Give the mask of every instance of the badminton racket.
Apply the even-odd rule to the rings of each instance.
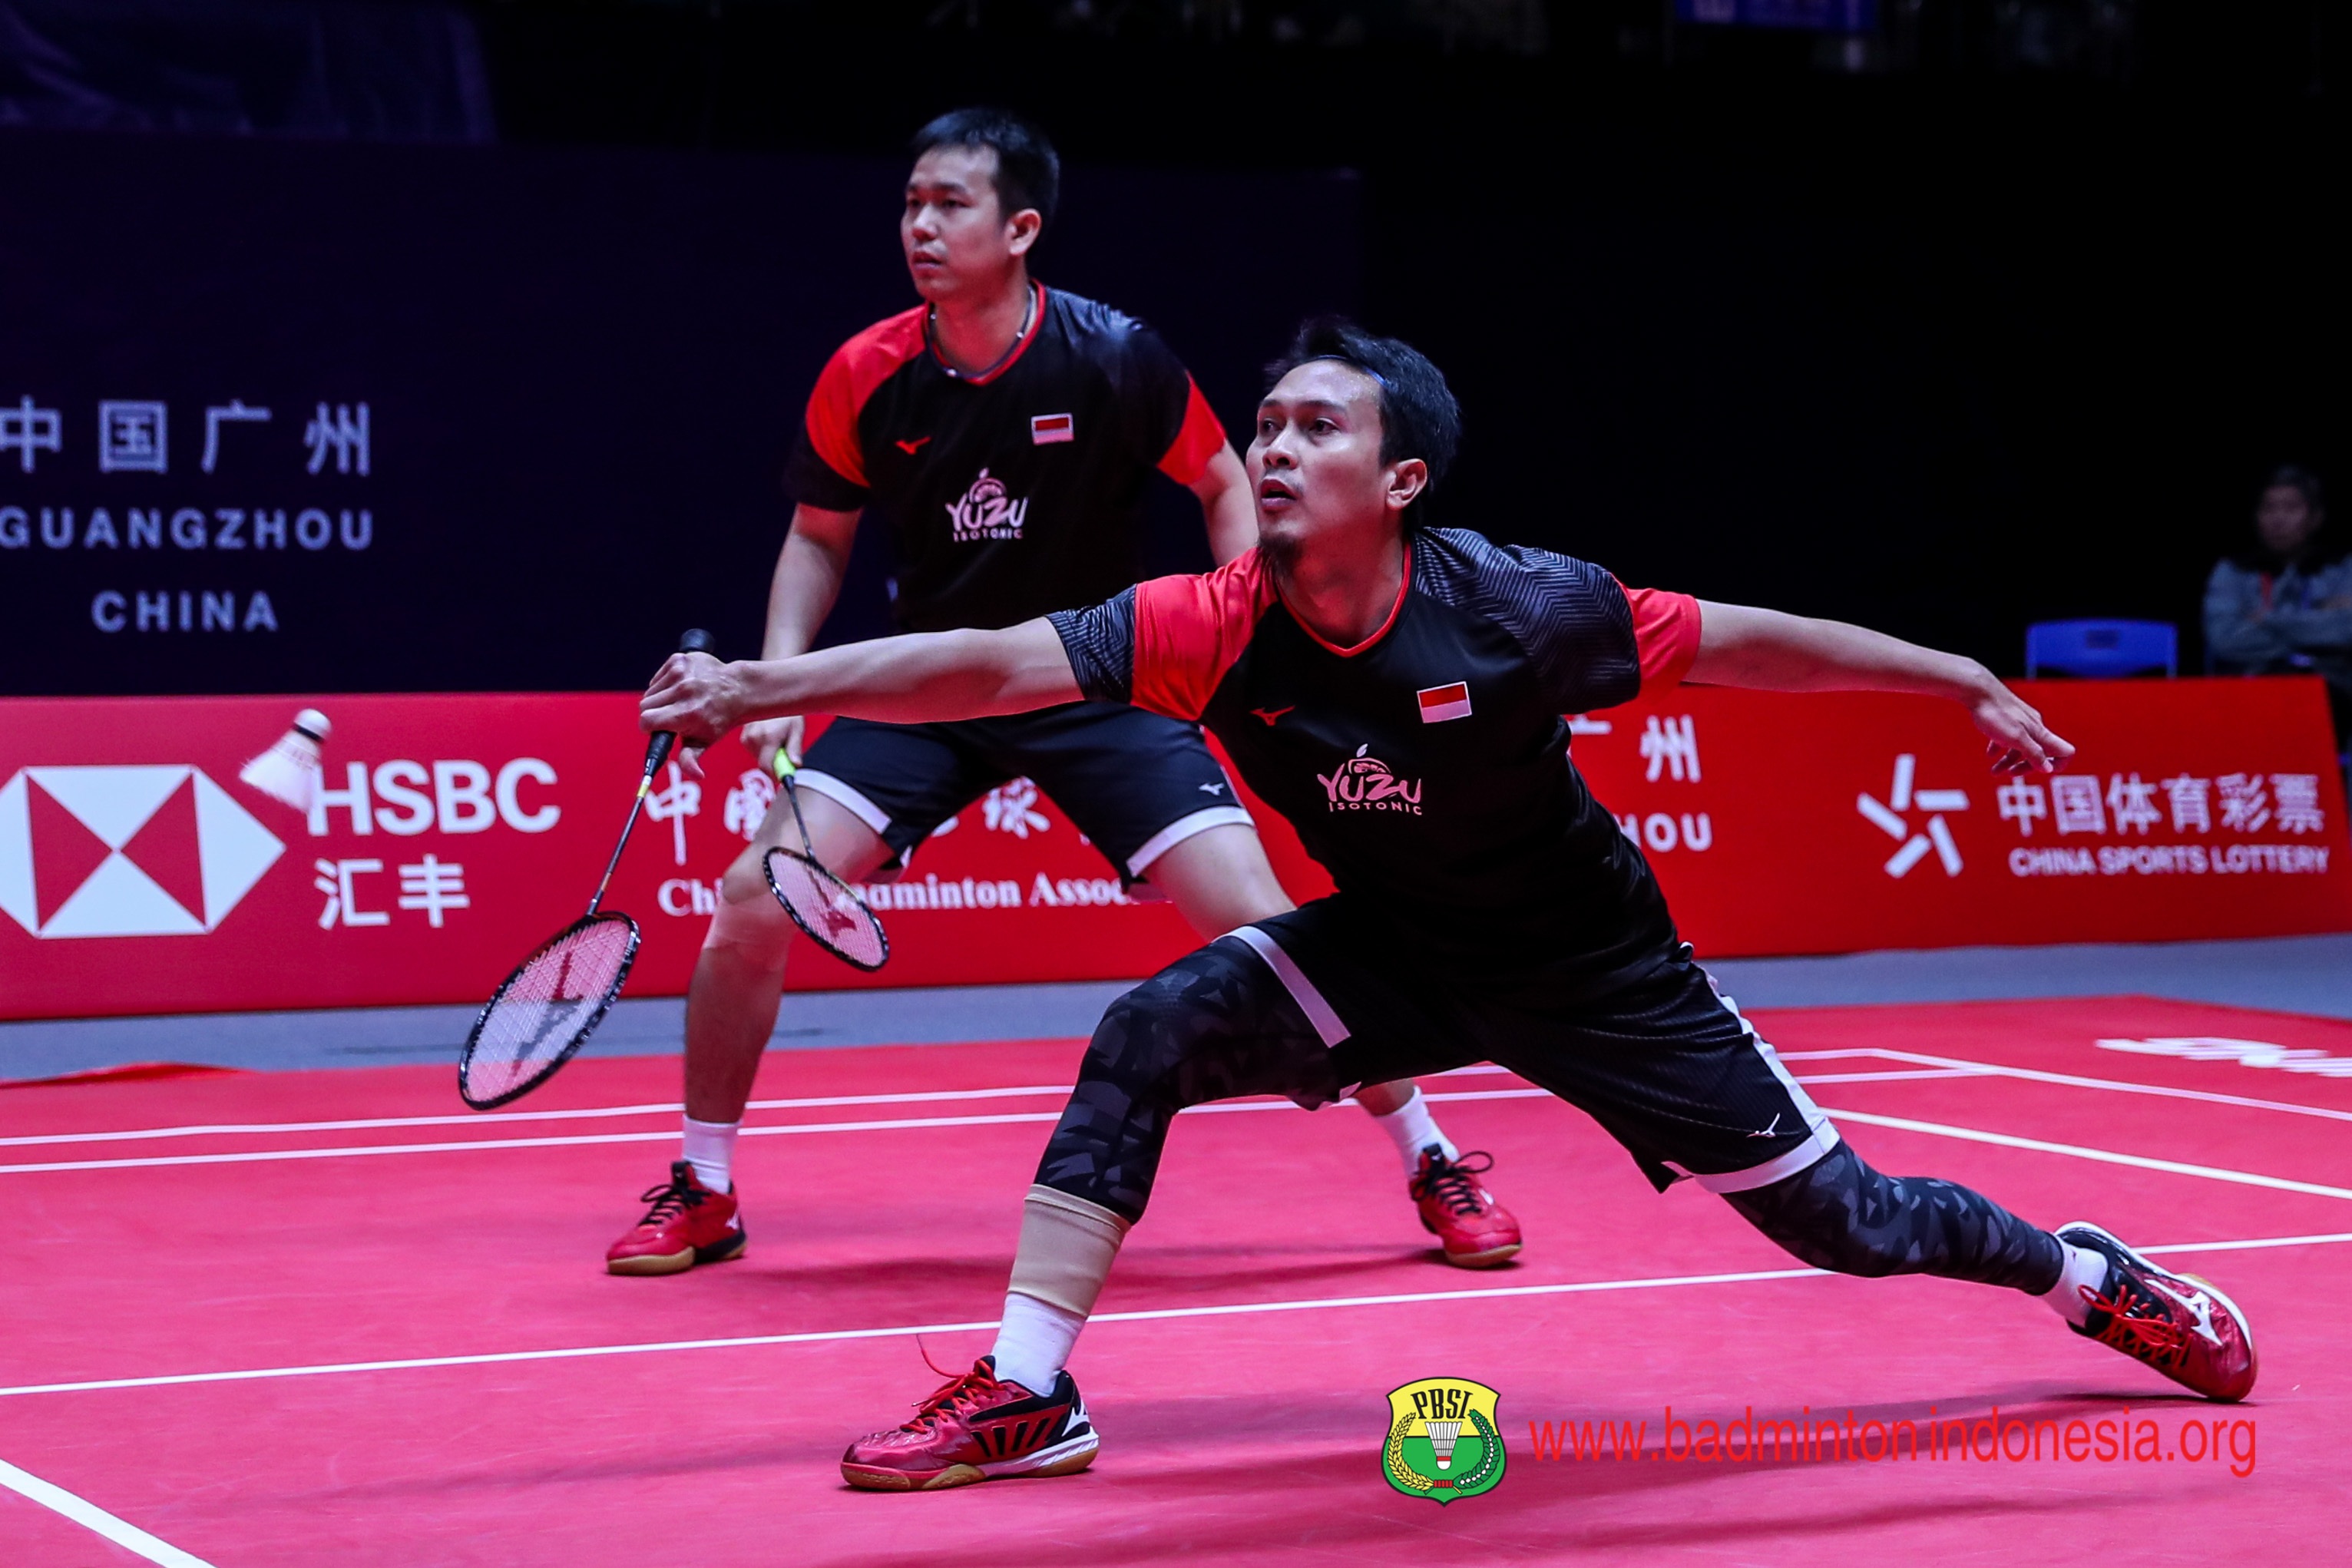
[[[458,1068],[459,1095],[468,1106],[482,1110],[507,1104],[542,1084],[575,1055],[603,1020],[625,983],[642,939],[638,925],[627,913],[602,910],[603,900],[659,770],[670,755],[677,737],[670,731],[656,731],[647,746],[641,780],[626,821],[584,915],[541,945],[507,977],[483,1008],[463,1047]],[[710,652],[713,639],[703,630],[692,630],[680,640],[680,653]]]
[[[858,970],[873,973],[887,962],[889,951],[887,934],[876,915],[856,890],[824,867],[814,855],[797,799],[796,767],[782,745],[775,753],[775,772],[788,799],[802,847],[798,852],[782,845],[771,848],[761,860],[768,885],[794,923],[823,948]]]

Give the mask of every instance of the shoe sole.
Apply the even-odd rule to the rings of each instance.
[[[621,1258],[607,1258],[608,1274],[631,1277],[663,1276],[684,1272],[700,1264],[725,1262],[743,1257],[748,1247],[748,1235],[740,1233],[728,1241],[666,1255],[641,1255]]]
[[[1443,1251],[1442,1256],[1446,1263],[1458,1268],[1478,1269],[1496,1268],[1512,1259],[1522,1250],[1522,1243],[1514,1243],[1479,1252],[1459,1254]]]
[[[853,1488],[886,1491],[943,1490],[992,1479],[1045,1478],[1077,1474],[1089,1467],[1098,1450],[1098,1441],[1092,1433],[1024,1458],[981,1466],[957,1464],[929,1475],[845,1463],[841,1467],[845,1481]]]
[[[2066,1223],[2052,1233],[2059,1236],[2067,1231],[2088,1231],[2106,1240],[2142,1268],[2158,1275],[2192,1283],[2220,1301],[2236,1323],[2248,1350],[2251,1375],[2247,1394],[2259,1378],[2260,1356],[2249,1319],[2227,1294],[2202,1276],[2177,1273],[2153,1262],[2097,1224],[2078,1221]],[[2204,1396],[2221,1403],[2231,1403],[2243,1398],[2244,1394],[2230,1398],[2208,1394]]]
[[[1486,1268],[1496,1267],[1510,1260],[1522,1249],[1523,1243],[1515,1242],[1507,1245],[1471,1253],[1455,1253],[1441,1249],[1441,1255],[1444,1261],[1454,1266],[1467,1268]],[[1424,1215],[1421,1220],[1423,1229],[1433,1237],[1440,1235],[1437,1229]]]

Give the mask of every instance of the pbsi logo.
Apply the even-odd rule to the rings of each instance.
[[[1328,776],[1317,774],[1318,782],[1325,787],[1330,811],[1391,811],[1422,815],[1422,781],[1408,781],[1396,777],[1387,764],[1368,755],[1368,742]]]
[[[948,506],[955,542],[992,540],[1016,540],[1022,538],[1029,500],[1010,498],[1004,482],[992,476],[984,467],[959,501]]]
[[[1383,1449],[1383,1476],[1392,1489],[1409,1497],[1425,1497],[1441,1504],[1492,1490],[1503,1479],[1507,1456],[1498,1431],[1498,1394],[1490,1387],[1465,1379],[1442,1377],[1416,1380],[1390,1392],[1389,1430]]]
[[[0,784],[0,908],[33,936],[53,938],[204,934],[215,928],[284,851],[282,843],[203,772],[189,765],[29,767]]]

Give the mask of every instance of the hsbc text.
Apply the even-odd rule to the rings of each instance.
[[[370,768],[362,762],[347,763],[342,788],[322,787],[309,814],[309,832],[313,837],[326,837],[339,812],[347,815],[350,832],[363,837],[379,831],[404,837],[436,829],[445,836],[481,833],[499,824],[525,834],[543,833],[557,826],[562,809],[543,793],[557,783],[556,771],[542,759],[523,757],[510,760],[493,772],[482,763],[463,759],[424,762],[396,758]]]

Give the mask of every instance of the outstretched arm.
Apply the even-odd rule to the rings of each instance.
[[[897,722],[944,721],[1026,711],[1077,700],[1081,696],[1063,643],[1048,621],[1040,618],[1002,630],[961,630],[887,637],[771,661],[723,663],[705,654],[675,654],[661,667],[641,700],[641,729],[675,731],[690,746],[709,744],[742,722],[773,715],[829,712]]]
[[[1699,652],[1685,679],[1694,683],[1785,691],[1867,690],[1940,697],[1961,703],[1988,739],[1988,753],[1996,773],[2053,772],[2075,749],[2043,725],[2040,714],[1975,660],[1923,647],[1863,627],[1747,606],[1702,602]]]

